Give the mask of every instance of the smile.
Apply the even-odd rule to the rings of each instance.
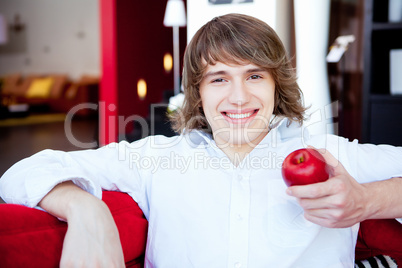
[[[238,114],[226,113],[226,117],[227,116],[233,119],[241,119],[249,117],[254,113],[249,112],[249,113]]]
[[[223,112],[222,114],[230,120],[238,120],[243,121],[249,119],[253,117],[257,114],[258,110],[258,109],[254,110],[253,110],[241,113],[227,112]]]

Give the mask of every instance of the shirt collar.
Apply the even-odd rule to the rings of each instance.
[[[267,144],[274,143],[276,144],[283,141],[294,138],[302,138],[307,139],[309,136],[308,130],[296,122],[291,121],[287,118],[283,117],[275,117],[271,123],[271,129],[267,135],[264,138],[256,147],[257,148],[263,145],[266,146]],[[218,148],[211,134],[200,130],[192,130],[187,132],[192,143],[197,146],[210,146],[216,148]]]

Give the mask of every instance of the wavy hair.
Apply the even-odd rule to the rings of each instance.
[[[207,122],[202,108],[199,87],[207,66],[216,64],[217,62],[237,64],[251,63],[270,72],[275,82],[275,98],[273,115],[282,116],[303,124],[305,109],[302,102],[302,93],[296,81],[296,74],[287,55],[286,51],[279,37],[269,25],[262,21],[250,16],[239,14],[230,14],[214,18],[197,31],[185,50],[183,66],[183,85],[185,97],[183,107],[176,113],[171,116],[172,125],[174,130],[180,133],[184,130],[198,129],[207,132],[211,132],[211,128]]]

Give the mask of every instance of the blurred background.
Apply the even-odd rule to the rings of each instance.
[[[147,1],[79,0],[60,1],[48,0],[0,0],[0,176],[17,161],[43,149],[76,150],[95,148],[114,141],[126,140],[133,141],[150,134],[174,135],[167,120],[166,112],[170,97],[177,95],[177,78],[179,82],[185,46],[199,27],[215,16],[233,12],[249,14],[267,22],[278,32],[298,73],[306,104],[313,104],[311,121],[305,125],[313,132],[326,132],[365,142],[402,144],[401,138],[392,130],[402,119],[401,99],[399,93],[393,94],[389,78],[391,71],[389,53],[393,50],[399,51],[402,45],[396,38],[402,31],[400,19],[390,19],[391,0],[204,0],[151,0]],[[347,44],[338,42],[340,36],[353,36]],[[332,49],[332,60],[326,58]],[[385,87],[376,88],[380,84],[380,78]],[[386,45],[375,40],[384,40]],[[178,76],[174,68],[180,69]]]

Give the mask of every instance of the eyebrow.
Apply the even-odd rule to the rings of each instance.
[[[213,76],[218,75],[224,75],[228,74],[228,72],[223,70],[219,71],[213,72],[207,72],[203,77],[203,79]],[[252,69],[248,69],[244,72],[246,73],[263,72],[268,72],[268,71],[262,68],[250,68]]]
[[[225,71],[217,71],[215,72],[207,72],[203,77],[203,79],[213,76],[218,75],[224,75],[228,73]]]

